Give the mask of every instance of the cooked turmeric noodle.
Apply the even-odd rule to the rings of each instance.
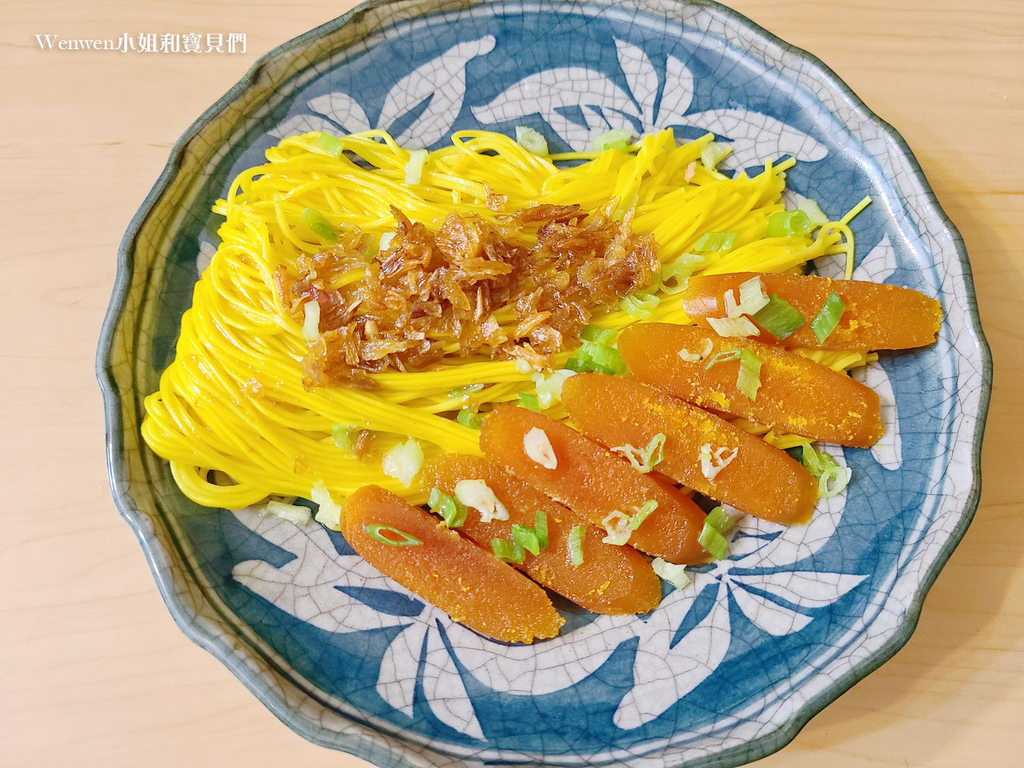
[[[538,158],[504,135],[483,131],[455,132],[450,146],[428,153],[418,184],[405,181],[410,152],[381,130],[343,137],[344,153],[335,154],[317,132],[285,139],[267,152],[267,163],[242,172],[213,209],[227,220],[219,227],[220,245],[195,288],[192,307],[183,315],[175,359],[161,377],[159,390],[146,398],[142,435],[153,450],[169,462],[175,480],[185,495],[200,505],[238,509],[272,496],[310,497],[313,486],[323,484],[337,501],[372,482],[420,504],[427,496],[417,477],[408,488],[382,471],[381,456],[396,444],[415,438],[427,459],[442,451],[478,453],[478,432],[454,420],[462,407],[484,410],[535,389],[532,373],[510,360],[493,360],[479,353],[461,358],[455,348],[429,370],[373,372],[374,390],[339,387],[304,388],[301,362],[308,352],[301,322],[288,313],[275,272],[281,265],[295,279],[298,257],[330,247],[308,223],[307,208],[319,213],[337,230],[357,228],[376,246],[396,229],[392,206],[435,233],[450,212],[495,220],[494,200],[502,200],[507,212],[537,205],[580,205],[583,211],[621,218],[632,208],[634,232],[655,237],[661,262],[667,264],[692,251],[704,233],[737,232],[731,249],[710,253],[699,273],[798,271],[808,260],[843,253],[852,262],[852,234],[844,221],[831,222],[808,236],[764,238],[767,217],[784,209],[785,172],[794,162],[769,163],[758,176],[730,178],[701,164],[700,157],[711,136],[678,146],[670,129],[644,137],[626,153],[615,150]],[[332,436],[339,425],[373,433],[371,449],[361,456],[337,446]],[[660,301],[645,321],[689,323],[671,294],[652,286]],[[638,321],[617,306],[594,308],[594,325],[617,330]],[[807,353],[840,371],[867,362],[863,353]],[[783,448],[804,443],[802,438],[768,433],[765,438]],[[558,367],[575,351],[567,348],[551,358]],[[344,282],[360,281],[361,269],[345,274]],[[753,433],[766,432],[755,424],[742,424]],[[548,415],[566,417],[558,405]]]

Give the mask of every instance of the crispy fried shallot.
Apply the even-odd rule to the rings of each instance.
[[[300,323],[306,301],[320,303],[319,337],[310,342],[304,366],[306,386],[372,386],[369,374],[390,369],[403,371],[424,369],[447,355],[486,355],[492,358],[523,358],[536,368],[548,367],[548,358],[576,339],[595,309],[649,284],[660,265],[653,237],[632,232],[632,210],[617,222],[603,214],[586,215],[578,206],[541,205],[498,216],[493,223],[478,216],[450,213],[436,234],[392,208],[397,227],[393,240],[371,260],[367,255],[367,238],[359,232],[346,232],[333,249],[299,257],[297,278],[282,265],[275,276],[287,310]],[[361,279],[345,279],[357,269],[366,269]]]

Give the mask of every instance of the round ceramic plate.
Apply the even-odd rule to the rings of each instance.
[[[106,401],[111,480],[118,505],[140,538],[166,602],[185,633],[220,658],[285,723],[315,743],[352,752],[381,766],[529,765],[732,765],[755,759],[783,746],[810,717],[894,653],[913,630],[924,594],[967,526],[978,502],[980,441],[990,385],[990,358],[979,326],[966,253],[903,141],[819,62],[719,5],[648,0],[539,3],[409,0],[366,5],[269,53],[183,136],[123,240],[116,286],[100,347],[99,368]],[[888,432],[874,449],[835,452],[854,472],[846,495],[822,502],[810,525],[784,528],[750,519],[743,521],[727,559],[697,570],[692,587],[667,593],[661,607],[645,617],[600,617],[567,608],[562,636],[530,646],[508,646],[476,635],[375,572],[353,553],[340,535],[250,513],[198,508],[179,493],[166,466],[139,439],[142,402],[169,361],[194,282],[214,250],[212,204],[238,170],[258,163],[277,138],[309,129],[343,133],[381,127],[408,146],[437,147],[455,130],[479,127],[510,133],[519,124],[534,127],[559,149],[581,149],[613,126],[643,133],[672,126],[683,139],[712,132],[734,149],[726,166],[738,171],[784,155],[796,158],[789,194],[813,197],[834,217],[869,194],[875,202],[855,219],[858,278],[913,287],[941,300],[947,315],[937,345],[911,354],[886,355],[859,375],[880,394]],[[818,272],[835,275],[838,264],[818,263]]]

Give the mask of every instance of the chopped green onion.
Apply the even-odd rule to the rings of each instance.
[[[442,517],[447,528],[458,528],[462,526],[468,516],[468,509],[457,500],[451,496],[437,488],[433,488],[428,499],[428,504],[431,509]]]
[[[420,184],[422,177],[422,172],[429,153],[425,149],[412,150],[405,167],[405,183],[411,185]]]
[[[467,407],[463,407],[458,413],[456,417],[457,422],[471,429],[481,429],[483,420],[479,413]]]
[[[344,144],[343,140],[326,133],[321,133],[314,143],[315,147],[324,153],[335,158],[339,158],[344,150]]]
[[[303,526],[308,525],[312,518],[312,514],[309,508],[299,505],[288,504],[275,500],[268,500],[260,510],[261,515],[272,515],[283,519],[296,525]]]
[[[449,394],[450,398],[458,399],[467,398],[469,395],[477,393],[481,391],[486,387],[481,382],[452,389]]]
[[[610,345],[614,343],[618,334],[618,330],[601,328],[592,325],[588,325],[581,331],[580,338],[583,340],[605,345]]]
[[[310,300],[303,303],[304,323],[303,321],[302,336],[308,341],[313,341],[319,338],[320,334],[319,328],[321,312],[319,302],[315,300]]]
[[[734,519],[725,512],[722,506],[719,505],[713,508],[706,517],[705,524],[714,528],[724,535],[728,533],[735,524]]]
[[[595,370],[619,375],[626,372],[626,367],[618,350],[611,347],[585,342],[580,350],[587,355],[588,360],[592,363]]]
[[[381,252],[386,251],[390,246],[396,235],[396,232],[389,232],[391,231],[381,234],[378,244],[378,251]]]
[[[336,503],[323,482],[319,480],[311,489],[309,499],[319,506],[315,516],[316,521],[335,531],[340,531],[340,520],[341,506]]]
[[[397,480],[406,487],[410,486],[413,480],[419,473],[424,460],[424,455],[422,449],[417,441],[410,437],[406,442],[397,444],[384,455],[382,462],[382,471],[387,475]]]
[[[818,478],[819,488],[819,497],[828,498],[836,496],[844,490],[848,484],[852,475],[852,469],[839,466],[833,457],[824,451],[817,451],[810,445],[803,445],[801,458],[802,462],[813,475]]]
[[[638,448],[630,444],[613,447],[612,451],[624,456],[637,471],[648,473],[664,459],[663,447],[666,439],[665,433],[657,433],[649,442],[645,448]]]
[[[628,152],[629,141],[633,138],[633,132],[625,129],[613,129],[593,139],[593,148],[595,152],[602,152],[612,148],[624,153]]]
[[[666,581],[677,589],[683,589],[692,583],[686,572],[685,566],[670,563],[660,558],[655,558],[651,564],[654,571],[658,577]]]
[[[520,544],[510,541],[504,539],[494,538],[491,542],[492,551],[497,558],[505,562],[513,564],[522,564],[525,559],[525,550]]]
[[[545,409],[550,407],[561,400],[562,390],[565,381],[575,373],[571,370],[559,369],[546,377],[541,373],[532,373],[531,378],[535,384],[539,405]]]
[[[735,349],[733,350],[727,350],[719,351],[710,358],[704,367],[704,370],[709,370],[714,366],[720,363],[728,362],[740,358],[741,354],[740,350]]]
[[[709,317],[705,318],[708,323],[715,332],[720,336],[726,338],[735,337],[735,338],[755,336],[759,335],[760,331],[747,316],[741,316],[736,318],[727,317],[723,318]]]
[[[798,204],[797,208],[806,214],[812,227],[819,227],[829,222],[829,218],[824,213],[816,201],[809,198],[805,198]]]
[[[604,517],[601,522],[607,535],[601,540],[607,544],[618,546],[623,546],[627,544],[630,538],[632,531],[629,522],[629,517],[619,510],[614,510]]]
[[[556,469],[558,465],[558,459],[546,432],[542,429],[533,426],[525,435],[523,441],[523,449],[528,458],[540,466],[550,470]]]
[[[549,150],[547,142],[543,135],[530,127],[522,126],[515,126],[515,133],[516,141],[525,149],[529,152],[535,155],[545,157],[549,154]]]
[[[417,538],[392,526],[383,524],[365,524],[363,527],[364,534],[373,539],[381,543],[392,546],[421,546],[423,542]],[[384,535],[385,533],[393,534],[397,539]]]
[[[530,373],[533,369],[529,362],[522,358],[518,358],[515,362],[515,367],[517,372],[524,374]]]
[[[546,513],[541,510],[537,510],[535,514],[535,525],[534,530],[536,533],[541,551],[546,551],[549,543],[548,522]]]
[[[820,309],[809,325],[819,343],[823,343],[838,325],[845,309],[845,304],[835,291],[831,291]]]
[[[778,212],[768,217],[765,238],[773,238],[799,236],[804,236],[809,234],[813,228],[807,213],[799,209]]]
[[[301,217],[302,222],[315,234],[322,239],[330,243],[336,243],[338,238],[335,229],[325,217],[318,211],[307,206],[302,212]]]
[[[454,489],[456,499],[466,506],[477,510],[480,514],[480,523],[489,523],[496,519],[504,521],[508,519],[508,510],[500,501],[483,479],[463,479],[458,482]]]
[[[800,328],[806,323],[804,316],[787,301],[781,298],[776,294],[772,294],[767,305],[752,316],[756,324],[779,340],[783,340]]]
[[[717,166],[731,151],[731,147],[727,145],[715,142],[711,142],[702,149],[701,156],[701,163],[709,170],[715,170]]]
[[[713,482],[716,476],[735,459],[738,454],[738,447],[730,450],[727,446],[719,447],[712,452],[710,443],[705,443],[701,448],[698,456],[702,473],[709,482]]]
[[[512,541],[524,549],[534,555],[538,555],[541,550],[540,542],[536,532],[532,528],[518,524],[512,524],[511,529]]]
[[[629,519],[629,525],[632,530],[637,530],[650,514],[654,512],[659,506],[656,500],[651,499],[645,502]]]
[[[584,562],[584,550],[583,546],[586,538],[587,531],[587,527],[583,525],[577,525],[572,528],[568,538],[568,542],[571,560],[575,567],[581,566]]]
[[[350,451],[354,451],[355,442],[361,430],[356,426],[337,424],[332,429],[332,437],[333,441],[337,447]]]
[[[760,276],[758,275],[740,284],[738,293],[739,295],[739,301],[738,308],[743,314],[752,315],[764,307],[769,301],[769,297],[765,294],[763,283]]]
[[[724,558],[728,551],[729,542],[717,529],[705,523],[698,538],[699,544],[712,555],[715,560],[720,560]]]
[[[703,235],[694,246],[694,250],[701,253],[708,252],[714,252],[728,250],[734,246],[738,236],[738,232],[708,232]]]
[[[611,375],[620,375],[626,372],[626,367],[618,350],[611,347],[584,340],[575,358],[580,372],[592,372],[605,373]],[[567,365],[570,370],[578,370],[571,366]]]
[[[660,290],[670,295],[675,295],[687,289],[688,281],[694,271],[706,265],[708,258],[695,254],[684,254],[672,262],[663,265],[659,274],[659,280]]]
[[[626,296],[619,301],[619,305],[633,320],[643,320],[649,318],[654,310],[660,303],[660,298],[649,293],[643,292],[637,292]]]
[[[752,400],[756,400],[758,390],[761,386],[760,371],[762,364],[760,359],[747,349],[741,349],[740,354],[740,365],[736,385],[740,392]]]
[[[524,392],[520,392],[518,395],[518,405],[534,411],[540,411],[540,406],[538,398],[536,394]]]

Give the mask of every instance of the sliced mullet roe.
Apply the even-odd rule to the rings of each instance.
[[[350,495],[342,507],[340,519],[342,533],[355,551],[384,574],[450,615],[452,619],[488,637],[507,642],[530,642],[536,638],[554,638],[564,622],[543,589],[517,571],[438,521],[435,517],[379,486],[367,485]],[[410,541],[421,542],[413,545],[400,545]],[[382,538],[399,544],[381,542]]]
[[[579,432],[541,414],[523,408],[503,406],[496,409],[484,419],[480,440],[481,448],[487,457],[503,464],[515,474],[553,498],[587,517],[592,524],[602,528],[605,518],[616,511],[631,517],[649,500],[657,501],[658,507],[629,535],[628,544],[649,554],[677,564],[704,562],[710,557],[698,542],[705,515],[693,501],[674,488],[635,470],[625,460]],[[544,431],[557,461],[556,468],[548,469],[527,455],[523,445],[526,435],[534,428]]]
[[[627,328],[619,335],[618,348],[631,373],[639,379],[705,409],[743,417],[767,427],[822,441],[863,448],[872,446],[883,434],[878,396],[870,388],[825,366],[780,348],[738,338],[724,338],[698,327],[656,323],[643,323]],[[759,374],[760,386],[753,400],[737,388],[740,359],[733,359],[708,366],[719,354],[744,349],[757,357],[761,364]],[[710,348],[708,357],[691,362],[680,357],[680,351],[689,357],[698,356]]]
[[[566,380],[562,392],[562,402],[574,424],[584,433],[611,448],[626,446],[642,449],[660,434],[664,435],[663,458],[653,469],[694,490],[760,518],[784,524],[808,521],[818,497],[818,483],[809,471],[783,451],[706,411],[659,390],[636,382],[600,374],[581,374]],[[710,452],[711,458],[702,462],[703,452]]]
[[[492,538],[512,540],[512,524],[535,528],[538,510],[546,517],[548,546],[535,556],[527,552],[523,563],[517,567],[536,581],[591,612],[613,615],[647,613],[660,603],[661,589],[659,580],[644,557],[630,547],[615,546],[603,543],[604,531],[594,528],[584,516],[552,500],[535,488],[511,474],[500,465],[480,456],[446,453],[432,460],[423,468],[422,479],[427,488],[435,487],[454,497],[456,483],[462,480],[482,479],[508,511],[508,520],[484,523],[473,509],[458,531],[490,551]],[[583,544],[584,562],[577,567],[572,562],[568,537],[575,526],[585,526],[586,536]]]
[[[765,294],[785,300],[803,315],[806,324],[782,340],[763,329],[757,340],[786,347],[812,348],[834,350],[895,350],[925,346],[934,342],[943,316],[939,302],[913,289],[865,281],[837,280],[808,275],[760,274]],[[706,317],[726,317],[725,295],[731,289],[738,302],[740,285],[758,275],[752,273],[692,276],[681,295],[683,311],[701,327],[710,328]],[[837,327],[820,343],[809,325],[834,290],[845,306]]]

